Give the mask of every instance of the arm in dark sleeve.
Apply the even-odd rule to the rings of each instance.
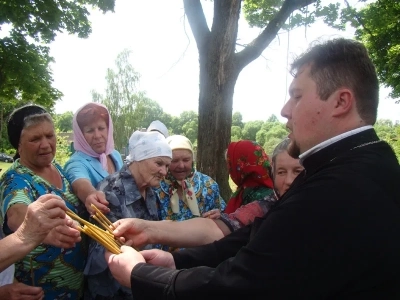
[[[371,220],[370,208],[376,213],[377,208],[372,199],[368,205],[365,199],[373,197],[358,191],[359,197],[345,197],[337,191],[336,184],[345,185],[351,191],[351,184],[336,179],[335,184],[328,192],[326,186],[313,186],[291,196],[284,202],[272,209],[261,223],[257,232],[250,232],[252,237],[248,244],[240,249],[234,258],[225,256],[230,250],[221,251],[224,239],[229,240],[230,236],[213,244],[214,250],[209,246],[197,252],[201,247],[173,255],[179,268],[194,267],[186,270],[172,270],[146,265],[134,267],[132,274],[132,289],[151,289],[152,295],[169,299],[204,299],[210,295],[236,299],[240,294],[255,298],[259,294],[272,299],[293,299],[297,298],[312,299],[328,298],[336,293],[339,286],[344,287],[347,283],[356,281],[363,274],[368,274],[368,268],[379,264],[371,262],[371,257],[377,257],[380,248],[386,238],[382,236],[382,217]],[[353,199],[369,206],[365,214],[360,215],[360,203],[350,204]],[[374,242],[365,236],[362,232],[374,233]],[[257,224],[260,219],[256,219],[252,228]]]
[[[275,209],[269,213],[266,219],[256,219],[253,226],[260,225],[257,233],[251,232],[254,237],[246,246],[236,249],[236,256],[232,257],[233,251],[225,248],[221,251],[224,246],[224,241],[233,239],[244,230],[250,230],[250,227],[245,227],[212,244],[187,250],[180,253],[173,254],[177,269],[186,268],[182,270],[172,270],[143,264],[134,268],[132,272],[131,281],[134,299],[140,299],[136,294],[140,295],[140,289],[151,291],[150,298],[183,299],[203,299],[210,295],[236,299],[239,295],[254,296],[261,292],[269,291],[271,296],[278,297],[282,296],[272,293],[276,289],[275,285],[285,286],[288,291],[281,293],[289,298],[294,295],[285,294],[293,288],[282,283],[282,279],[284,282],[297,280],[296,275],[305,276],[300,274],[304,267],[301,262],[297,260],[295,248],[303,246],[297,230],[300,224],[292,227],[285,225],[291,220],[290,225],[296,224],[290,219],[296,218],[297,212],[290,213]],[[229,258],[223,254],[232,251]]]

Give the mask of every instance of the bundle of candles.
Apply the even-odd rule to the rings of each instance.
[[[103,246],[109,251],[115,254],[121,253],[120,246],[121,248],[122,244],[118,239],[116,239],[112,232],[115,228],[112,224],[99,209],[92,204],[91,206],[95,211],[95,215],[91,216],[105,229],[102,229],[95,225],[81,218],[72,211],[70,209],[65,213],[69,216],[80,223],[80,226],[78,226],[78,230],[84,233],[89,236]]]

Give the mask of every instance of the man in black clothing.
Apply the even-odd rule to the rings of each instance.
[[[288,119],[287,126],[290,131],[291,146],[290,153],[293,157],[299,157],[305,169],[296,179],[281,199],[264,217],[214,243],[178,252],[172,254],[155,250],[136,252],[128,247],[122,247],[123,253],[118,255],[105,254],[113,275],[124,285],[131,287],[135,299],[198,299],[223,297],[235,299],[242,297],[272,299],[398,299],[400,295],[400,189],[396,186],[400,180],[400,166],[389,144],[379,140],[372,126],[376,120],[379,87],[375,70],[364,46],[356,41],[344,39],[336,39],[312,47],[291,65],[295,75],[289,90],[290,98],[282,110],[282,115]]]

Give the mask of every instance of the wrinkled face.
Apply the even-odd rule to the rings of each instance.
[[[280,197],[288,190],[291,185],[293,181],[298,175],[298,174],[302,172],[304,168],[299,164],[299,159],[295,159],[290,156],[286,151],[279,153],[276,157],[275,164],[273,165],[274,179],[274,187]]]
[[[104,153],[106,149],[106,146],[108,138],[108,128],[106,123],[104,119],[99,118],[93,122],[89,125],[83,127],[82,131],[83,135],[87,142],[94,151],[99,154]]]
[[[188,176],[189,176],[192,170],[193,160],[193,155],[191,151],[186,149],[176,149],[172,151],[172,156],[173,156],[170,167],[169,168],[170,172],[175,179],[181,181],[179,180],[183,180]]]
[[[290,155],[297,158],[299,154],[303,153],[324,140],[324,133],[328,128],[329,110],[332,101],[328,100],[321,100],[317,92],[317,87],[315,82],[310,76],[310,66],[307,65],[300,68],[296,76],[292,82],[289,89],[290,98],[282,109],[281,115],[288,119],[286,127],[291,131],[288,137],[292,140],[288,151]]]
[[[56,149],[56,137],[54,127],[52,123],[47,121],[44,121],[40,123],[29,127],[22,130],[20,139],[20,143],[18,147],[18,151],[20,155],[21,161],[22,164],[28,167],[33,167],[40,168],[48,166],[52,161],[55,155]]]
[[[136,162],[138,169],[138,173],[139,173],[143,183],[150,187],[158,187],[160,184],[160,182],[166,175],[171,162],[171,158],[167,157],[155,157]]]

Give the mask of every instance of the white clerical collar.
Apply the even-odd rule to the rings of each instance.
[[[336,136],[325,141],[315,146],[310,149],[299,155],[300,163],[302,165],[305,158],[309,157],[311,154],[315,153],[324,148],[343,139],[361,132],[373,128],[373,126],[369,125],[354,129]]]

